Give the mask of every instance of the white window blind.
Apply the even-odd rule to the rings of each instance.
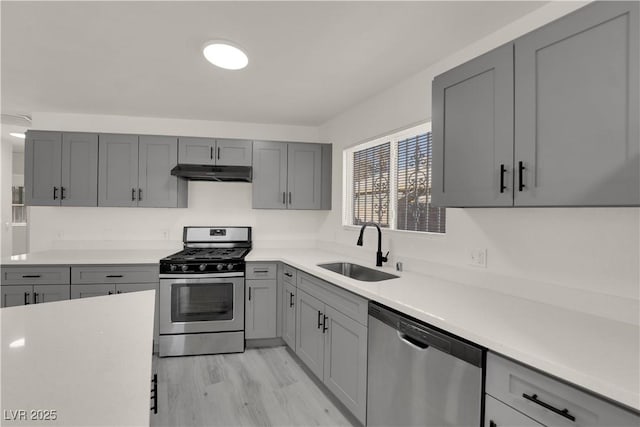
[[[446,228],[446,220],[445,209],[431,206],[431,193],[432,139],[429,125],[422,125],[345,150],[344,224],[360,226],[365,222],[376,222],[382,227],[399,230],[419,232],[444,233]]]

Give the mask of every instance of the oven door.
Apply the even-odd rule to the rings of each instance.
[[[160,334],[177,334],[207,332],[240,331],[244,329],[244,277],[217,277],[160,278]]]

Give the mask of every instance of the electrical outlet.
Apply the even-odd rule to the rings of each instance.
[[[476,248],[469,251],[469,265],[476,267],[483,268],[487,268],[487,248]]]
[[[165,240],[169,240],[169,230],[163,230],[162,233],[162,239]]]

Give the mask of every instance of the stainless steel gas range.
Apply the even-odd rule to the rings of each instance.
[[[160,260],[160,328],[159,351],[160,357],[190,355],[244,352],[244,320],[245,256],[251,249],[251,227],[185,227],[183,233],[184,250]]]

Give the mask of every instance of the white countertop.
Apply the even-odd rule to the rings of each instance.
[[[176,250],[160,249],[118,250],[114,249],[110,250],[92,250],[52,250],[19,255],[3,258],[0,262],[1,265],[11,266],[30,265],[80,265],[111,264],[158,264],[159,260],[178,251]]]
[[[116,295],[0,309],[2,357],[2,397],[3,425],[130,426],[148,426],[150,421],[153,326],[155,297],[155,290]],[[56,411],[56,420],[36,420],[30,410]],[[26,419],[11,421],[12,416],[19,416],[19,410],[24,410]]]
[[[280,261],[367,298],[376,301],[504,355],[633,408],[640,411],[640,327],[504,294],[437,278],[408,272],[397,272],[388,267],[380,269],[402,277],[380,282],[364,282],[351,279],[316,266],[320,263],[346,261],[377,268],[373,264],[326,251],[307,249],[286,250],[280,249],[255,249],[246,257],[246,261]],[[375,260],[375,252],[370,255]]]

